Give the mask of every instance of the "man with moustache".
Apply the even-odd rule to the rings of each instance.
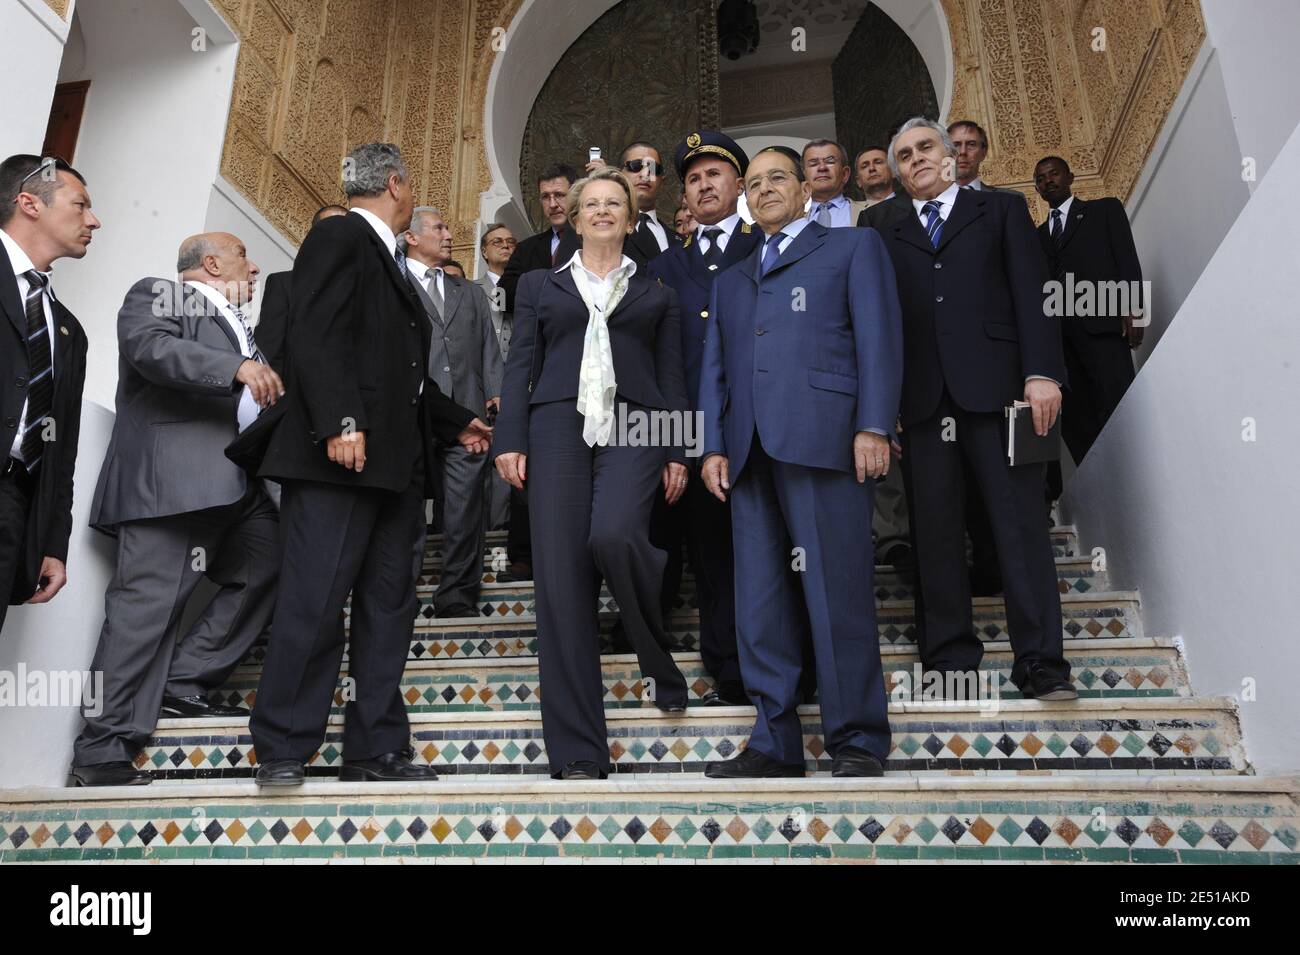
[[[891,256],[904,315],[904,379],[900,417],[919,586],[925,602],[918,625],[921,662],[928,669],[967,676],[978,668],[984,647],[973,626],[970,586],[965,564],[963,499],[978,494],[990,517],[1004,584],[1009,632],[1014,655],[1011,679],[1027,697],[1049,700],[1077,699],[1063,654],[1061,606],[1049,529],[1042,516],[1043,464],[1010,466],[1003,445],[1004,409],[1020,398],[1031,405],[1036,433],[1046,435],[1059,413],[1064,372],[1059,321],[1043,314],[1044,261],[1023,198],[1005,193],[961,188],[945,176],[955,150],[942,124],[916,116],[904,123],[889,146],[890,164],[908,193],[868,210],[868,221],[883,237]],[[973,485],[964,479],[963,460],[977,478]]]
[[[716,278],[723,271],[749,257],[760,240],[760,232],[742,220],[736,209],[742,190],[740,175],[749,159],[733,139],[719,132],[703,130],[691,133],[676,149],[675,164],[688,210],[697,222],[695,232],[680,246],[670,249],[651,263],[649,276],[676,290],[681,310],[681,335],[688,404],[693,413],[698,407],[701,361],[710,321],[709,301]],[[700,655],[715,684],[702,698],[705,705],[747,705],[736,646],[734,575],[730,506],[710,495],[697,474],[688,483],[682,499],[672,507],[657,497],[652,515],[651,540],[669,554],[664,576],[663,601],[667,609],[675,604],[682,574],[682,546],[684,538],[696,581],[700,620]]]
[[[9,451],[0,470],[0,629],[10,604],[49,602],[67,581],[66,561],[72,522],[71,507],[88,341],[79,321],[56,299],[50,280],[52,264],[60,258],[82,259],[100,222],[93,212],[83,176],[61,159],[21,154],[8,157],[0,165],[0,305],[8,320],[3,360],[5,388],[0,399],[0,440]]]
[[[744,685],[758,713],[746,747],[736,759],[708,764],[710,778],[802,777],[805,771],[803,737],[797,709],[805,606],[816,665],[822,731],[836,776],[881,776],[891,745],[872,584],[873,546],[863,529],[871,519],[873,479],[888,472],[902,376],[902,332],[899,304],[881,237],[873,230],[827,228],[802,213],[811,194],[797,152],[777,145],[758,152],[745,171],[746,198],[765,239],[746,260],[723,273],[714,284],[710,308],[713,318],[703,358],[699,400],[705,428],[703,479],[718,500],[731,499],[736,569],[737,636]]]

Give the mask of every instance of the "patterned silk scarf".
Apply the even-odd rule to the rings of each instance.
[[[601,310],[593,300],[593,291],[578,252],[577,259],[570,271],[576,287],[588,310],[588,321],[585,333],[576,410],[584,416],[583,437],[588,446],[606,445],[614,423],[614,403],[616,391],[616,379],[607,324],[607,319],[627,290],[630,272],[634,265],[624,264],[615,269],[615,278],[607,300]]]

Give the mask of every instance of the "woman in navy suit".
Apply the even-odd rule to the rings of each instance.
[[[622,252],[623,239],[633,228],[635,203],[625,178],[607,167],[574,184],[567,199],[569,219],[582,240],[582,249],[556,269],[527,272],[517,286],[512,341],[494,442],[496,467],[504,479],[517,489],[529,488],[529,514],[533,542],[543,729],[553,778],[601,779],[609,772],[596,600],[602,576],[615,598],[653,701],[664,712],[684,713],[687,699],[685,680],[670,655],[658,596],[667,555],[648,541],[649,514],[656,493],[672,504],[683,494],[687,476],[683,447],[652,441],[623,441],[637,417],[656,410],[686,414],[677,299],[673,290],[648,280]]]

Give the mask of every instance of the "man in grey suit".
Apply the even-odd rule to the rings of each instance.
[[[491,306],[491,318],[500,349],[503,366],[507,359],[513,323],[512,316],[504,310],[505,301],[504,290],[498,290],[498,283],[510,258],[517,246],[517,241],[512,231],[503,223],[495,222],[487,225],[482,235],[481,254],[487,269],[475,282],[485,293]],[[485,496],[486,520],[485,529],[496,529],[505,525],[510,515],[510,488],[493,467],[487,467]]]
[[[499,406],[503,365],[487,296],[471,282],[445,274],[441,268],[451,260],[452,234],[437,208],[419,206],[413,211],[410,228],[398,238],[407,256],[408,278],[427,311],[433,330],[427,373],[445,395],[466,409],[492,416]],[[481,583],[484,540],[484,476],[488,460],[487,453],[472,453],[459,445],[444,445],[435,449],[440,500],[434,505],[444,540],[441,580],[434,599],[435,615],[442,618],[476,616]]]
[[[104,692],[98,706],[83,708],[85,726],[76,741],[69,785],[145,784],[152,778],[130,764],[154,730],[160,713],[176,716],[244,716],[247,711],[208,702],[207,693],[222,684],[271,620],[279,568],[277,513],[262,486],[225,457],[224,448],[267,407],[285,394],[279,376],[263,361],[241,308],[251,300],[259,271],[236,236],[214,232],[184,240],[176,263],[181,282],[143,278],[128,291],[118,317],[119,371],[115,423],[92,503],[90,525],[118,538],[116,569],[105,596],[105,619],[91,669],[104,675]],[[220,589],[185,635],[175,632],[189,599],[204,575]]]

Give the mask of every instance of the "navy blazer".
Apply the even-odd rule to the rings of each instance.
[[[531,405],[562,400],[576,400],[588,313],[568,266],[526,273],[520,279],[515,303],[513,335],[506,368],[500,411],[494,434],[493,454],[528,451],[528,411]],[[619,398],[653,409],[686,411],[687,403],[683,383],[677,298],[673,290],[646,278],[639,269],[633,276],[624,295],[607,320]],[[685,460],[680,447],[670,456],[675,460]]]
[[[728,456],[732,483],[743,470],[756,428],[768,455],[788,463],[854,473],[852,446],[855,433],[868,429],[891,435],[896,423],[902,374],[902,332],[899,302],[887,254],[877,233],[857,228],[830,229],[810,222],[785,250],[774,269],[760,279],[761,245],[743,262],[718,275],[709,308],[714,320],[705,345],[699,398],[704,430],[704,454],[720,453]]]
[[[674,245],[650,262],[648,274],[651,279],[659,278],[677,293],[681,314],[681,337],[687,399],[691,408],[698,408],[700,375],[705,341],[710,323],[709,303],[715,279],[722,271],[746,259],[763,239],[761,230],[740,219],[730,236],[717,268],[711,272],[703,261],[703,256],[693,236],[687,238],[684,245]]]
[[[935,412],[945,388],[962,410],[983,413],[999,412],[1023,395],[1026,376],[1043,375],[1065,385],[1065,372],[1059,319],[1043,315],[1043,299],[1047,270],[1023,196],[1000,192],[960,190],[935,248],[931,243],[907,194],[867,209],[868,222],[881,234],[894,266],[903,313],[905,370],[901,420],[904,427],[925,421]]]

